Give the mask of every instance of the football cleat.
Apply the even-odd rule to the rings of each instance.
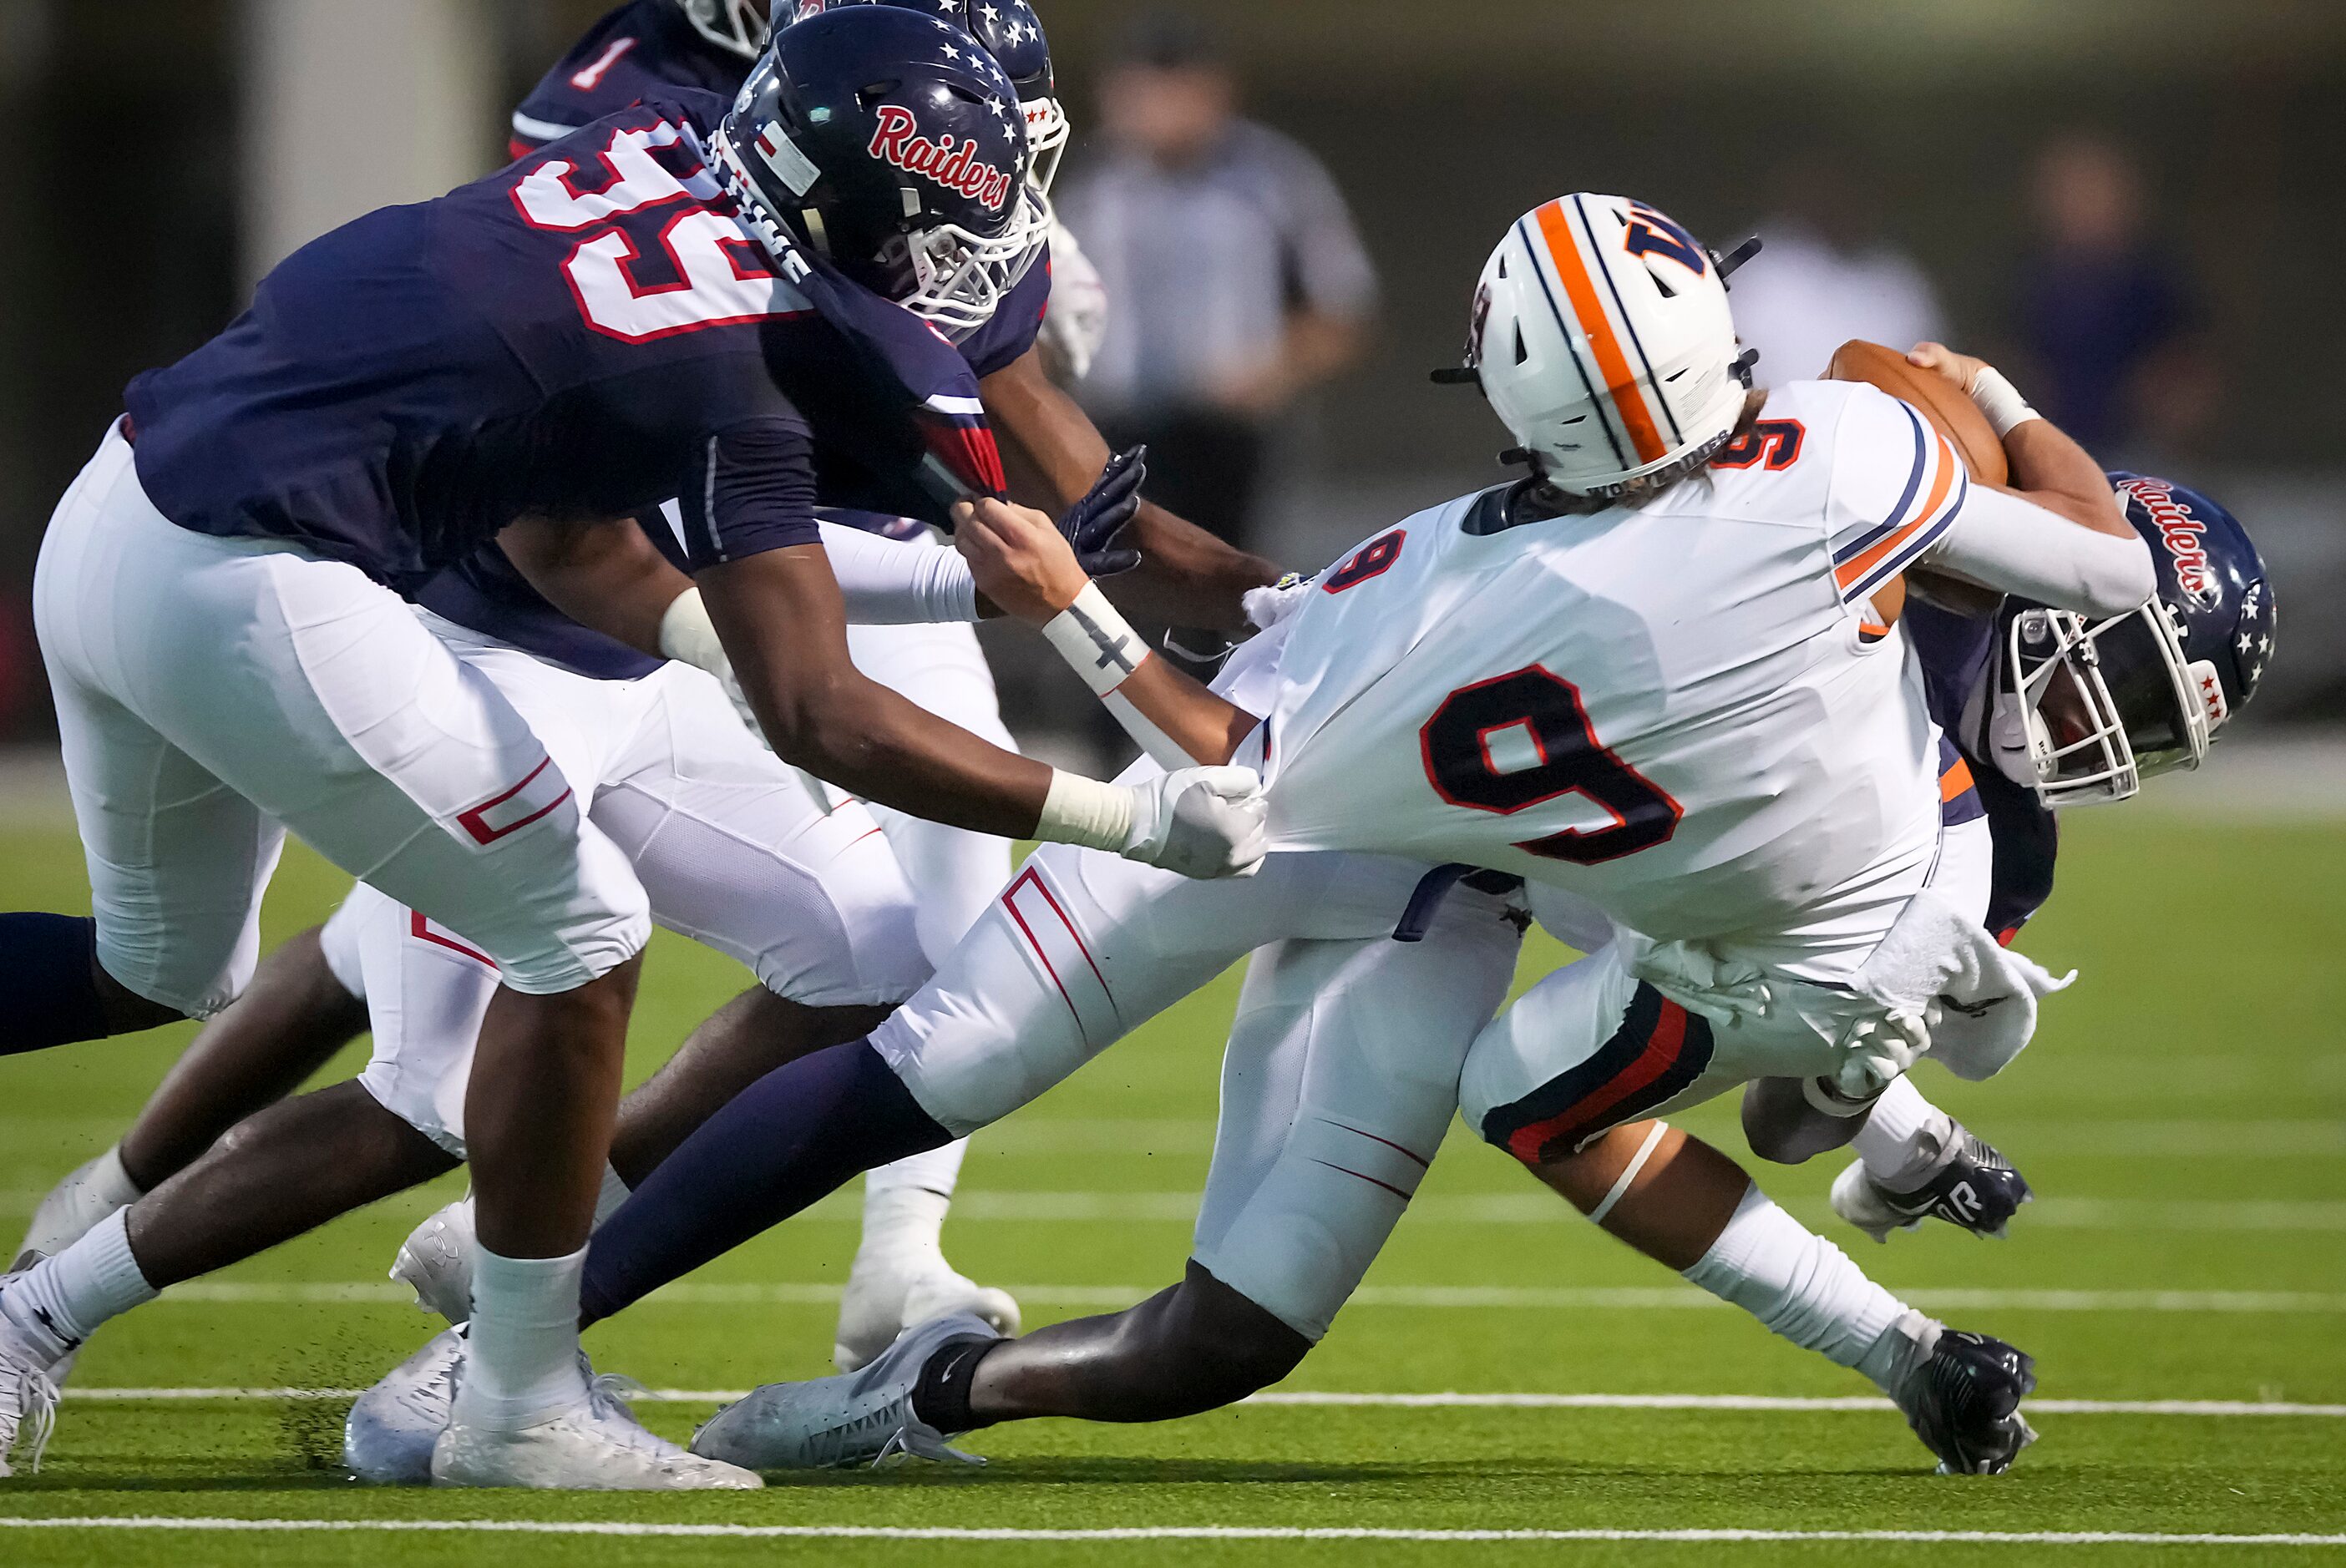
[[[430,1477],[434,1486],[586,1491],[755,1490],[764,1485],[758,1475],[722,1461],[697,1455],[650,1432],[635,1419],[626,1400],[641,1389],[626,1379],[596,1376],[580,1402],[545,1420],[515,1431],[494,1431],[454,1419],[439,1435],[431,1452]]]
[[[23,1438],[30,1471],[37,1471],[55,1424],[58,1391],[50,1376],[48,1359],[4,1316],[0,1316],[0,1479],[14,1474],[9,1457]],[[0,1276],[0,1291],[4,1291],[15,1275]]]
[[[2013,1216],[2034,1196],[2027,1182],[2000,1152],[1958,1124],[1937,1161],[1917,1186],[1895,1192],[1869,1172],[1862,1161],[1854,1162],[1835,1179],[1830,1198],[1834,1213],[1883,1244],[1892,1229],[1916,1229],[1927,1218],[1936,1217],[1976,1236],[2003,1238]]]
[[[874,1359],[858,1371],[805,1381],[766,1384],[738,1402],[722,1407],[694,1436],[693,1452],[757,1470],[814,1469],[879,1465],[902,1459],[925,1459],[982,1465],[983,1459],[948,1447],[946,1435],[920,1419],[913,1410],[913,1391],[934,1352],[955,1340],[1000,1338],[983,1318],[962,1312],[929,1320],[907,1330]]]
[[[444,1329],[359,1397],[344,1422],[343,1463],[357,1481],[382,1485],[424,1485],[432,1480],[432,1458],[436,1439],[448,1425],[465,1345],[459,1329]]]
[[[419,1309],[437,1314],[454,1325],[470,1320],[473,1261],[477,1246],[473,1201],[469,1196],[445,1206],[418,1225],[402,1243],[389,1278],[415,1290]]]
[[[1939,1474],[2002,1474],[2037,1436],[2019,1411],[2020,1400],[2036,1388],[2032,1358],[2007,1343],[1984,1336],[1948,1329],[1940,1331],[1933,1353],[1903,1380],[1894,1397],[1915,1433],[1938,1459]]]
[[[872,1361],[907,1329],[936,1318],[966,1313],[979,1318],[999,1336],[1015,1336],[1023,1319],[1017,1301],[1005,1290],[981,1286],[954,1269],[933,1247],[892,1258],[871,1259],[859,1251],[843,1295],[834,1339],[834,1363],[842,1372],[853,1372]]]

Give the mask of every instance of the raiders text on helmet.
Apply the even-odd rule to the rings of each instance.
[[[1474,300],[1467,361],[1488,399],[1541,477],[1560,490],[1582,494],[1612,495],[1637,480],[1696,467],[1730,434],[1741,412],[1746,386],[1719,262],[1685,229],[1653,208],[1623,197],[1580,193],[1545,203],[1517,220],[1486,262]]]
[[[1024,112],[1030,148],[1029,179],[1038,193],[1048,194],[1069,136],[1068,122],[1057,97],[1049,50],[1039,19],[1025,0],[773,0],[770,25],[777,35],[798,20],[852,4],[891,4],[961,26],[985,47],[1013,83]]]
[[[2144,779],[2174,769],[2197,767],[2225,724],[2251,697],[2272,655],[2275,609],[2270,584],[2257,549],[2235,518],[2206,495],[2165,480],[2116,472],[2109,476],[2126,515],[2150,549],[2159,586],[2152,600],[2138,610],[2096,621],[2022,601],[2005,606],[1987,736],[2001,769],[2052,807],[2126,799],[2138,791]]]
[[[770,226],[824,256],[846,273],[959,339],[983,324],[1039,253],[1047,219],[1026,182],[1028,146],[1015,94],[1000,66],[960,28],[892,5],[850,4],[800,21],[780,31],[750,74],[714,140],[719,161],[750,227]]]

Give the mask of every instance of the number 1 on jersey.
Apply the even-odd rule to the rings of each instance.
[[[1599,742],[1591,728],[1577,687],[1542,667],[1535,666],[1453,690],[1421,728],[1422,757],[1429,780],[1444,800],[1458,806],[1506,816],[1567,795],[1580,795],[1615,819],[1609,826],[1568,830],[1515,845],[1531,854],[1582,864],[1596,864],[1654,847],[1671,839],[1683,813],[1678,802]]]

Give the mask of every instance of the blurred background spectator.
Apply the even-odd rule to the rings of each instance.
[[[1098,155],[1061,197],[1062,211],[1099,270],[1109,299],[1109,328],[1081,394],[1115,444],[1149,443],[1153,495],[1166,505],[1231,540],[1254,544],[1262,483],[1280,420],[1299,396],[1357,361],[1375,298],[1375,274],[1341,192],[1314,156],[1290,137],[1239,116],[1232,71],[1197,23],[1169,13],[1144,19],[1097,83]]]
[[[2033,364],[2021,368],[2036,405],[2088,449],[2106,458],[2151,467],[2189,452],[2213,409],[2215,385],[2204,343],[2205,307],[2172,239],[2150,225],[2142,173],[2133,159],[2105,136],[2071,132],[2048,143],[2035,163],[2031,198],[2039,238],[2022,276],[2020,325]]]
[[[1945,337],[1946,329],[1936,293],[1919,262],[1882,232],[1883,213],[1873,197],[1874,181],[1862,179],[1849,160],[1819,148],[1790,162],[1779,178],[1783,205],[1757,223],[1765,259],[1736,275],[1731,304],[1740,340],[1760,351],[1759,375],[1763,383],[1813,378],[1821,372],[1835,350],[1851,339],[1863,339],[1900,349]],[[1709,241],[1723,250],[1737,237],[1719,233]]]

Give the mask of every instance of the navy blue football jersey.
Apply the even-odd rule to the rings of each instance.
[[[2031,790],[2007,779],[1964,721],[1970,699],[1990,677],[1998,618],[1962,616],[1910,596],[1901,620],[1916,651],[1930,714],[1966,761],[1992,835],[1994,866],[1985,926],[2005,942],[2050,898],[2058,839],[2056,816]]]
[[[681,87],[733,96],[740,88],[751,63],[698,33],[675,0],[628,0],[600,18],[526,96],[512,116],[511,155],[517,158],[607,115]]]
[[[707,39],[691,26],[673,0],[630,0],[604,16],[537,84],[513,116],[512,156],[520,158],[570,130],[681,86],[730,96],[739,91],[751,63]],[[957,346],[981,379],[1021,358],[1035,342],[1051,292],[1047,249],[1012,289],[989,321]]]
[[[854,353],[732,217],[696,146],[724,101],[695,94],[624,112],[558,143],[546,154],[432,201],[375,212],[303,247],[262,281],[250,311],[178,364],[138,377],[127,392],[141,481],[165,515],[199,533],[292,539],[403,590],[484,545],[521,515],[584,520],[636,514],[680,496],[693,565],[814,540],[815,433],[800,403],[809,391],[826,402],[825,434],[919,453],[924,437],[853,375]]]

